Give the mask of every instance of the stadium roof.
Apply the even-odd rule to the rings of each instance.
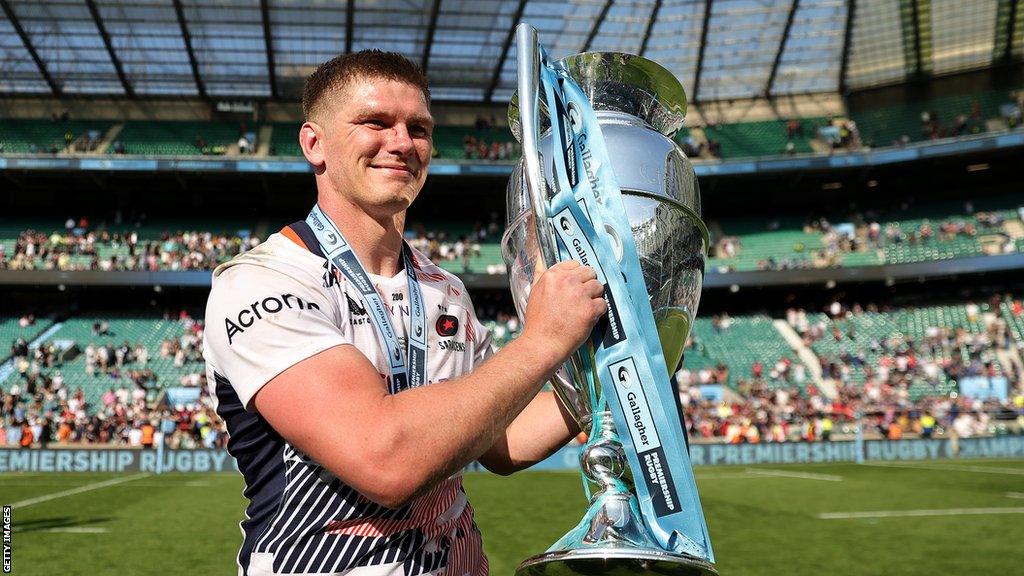
[[[299,99],[303,79],[316,65],[341,52],[374,47],[401,52],[426,67],[436,99],[473,102],[508,101],[515,84],[514,26],[527,21],[539,29],[542,41],[555,58],[587,50],[637,52],[666,66],[681,80],[691,100],[704,101],[797,94],[829,93],[903,81],[918,76],[989,67],[1024,56],[1024,10],[1016,0],[349,0],[0,0],[0,94],[50,93],[60,96],[103,95],[125,97],[178,96],[223,99]]]

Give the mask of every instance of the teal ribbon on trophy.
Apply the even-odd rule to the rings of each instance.
[[[552,177],[557,189],[547,203],[547,216],[556,235],[559,260],[574,259],[595,269],[605,289],[608,312],[592,333],[593,356],[582,355],[588,378],[600,378],[602,395],[596,402],[606,403],[624,444],[632,448],[625,451],[632,474],[641,515],[651,535],[663,549],[715,562],[688,454],[688,450],[653,315],[629,223],[596,114],[586,96],[564,70],[550,64],[541,47],[540,85],[550,116],[553,140]],[[600,428],[600,411],[595,411],[592,433]],[[588,523],[586,517],[577,530],[585,530]]]

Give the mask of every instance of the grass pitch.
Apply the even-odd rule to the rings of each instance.
[[[858,465],[849,464],[760,467],[702,467],[696,472],[721,576],[799,574],[816,575],[928,575],[958,573],[1003,575],[1024,573],[1024,460],[977,460]],[[237,524],[244,508],[240,477],[230,474],[117,475],[113,474],[0,474],[0,504],[14,504],[12,554],[14,575],[118,575],[235,574],[234,560],[241,538]],[[480,473],[467,474],[465,482],[495,575],[511,575],[518,562],[547,548],[581,518],[585,504],[578,475],[570,473],[526,472],[506,479]]]

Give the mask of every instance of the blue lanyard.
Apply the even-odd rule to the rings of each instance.
[[[403,352],[385,305],[355,253],[333,221],[315,204],[305,220],[320,243],[320,248],[329,263],[328,274],[333,274],[334,269],[339,269],[360,293],[379,336],[382,347],[386,352],[390,373],[390,393],[397,393],[407,388],[413,388],[426,384],[426,363],[427,357],[426,334],[426,314],[420,287],[409,246],[403,241],[402,258],[408,281],[410,304],[410,327],[407,340],[408,347],[407,354]],[[406,356],[410,361],[407,369]]]
[[[594,355],[582,355],[602,384],[600,401],[607,402],[622,441],[634,449],[625,451],[633,473],[638,502],[652,535],[666,549],[684,552],[710,561],[714,559],[676,405],[632,234],[598,120],[588,99],[569,76],[548,63],[545,51],[541,48],[540,82],[550,115],[553,144],[553,177],[556,181],[556,194],[549,200],[548,216],[558,239],[560,260],[573,259],[594,267],[604,287],[608,311],[593,333]],[[610,233],[597,233],[611,228],[621,244],[621,258],[617,260]]]

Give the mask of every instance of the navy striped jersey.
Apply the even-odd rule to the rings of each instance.
[[[386,380],[389,366],[359,294],[341,275],[330,273],[307,224],[298,222],[215,270],[212,290],[207,307],[204,351],[210,385],[218,400],[218,411],[229,431],[228,451],[235,457],[245,481],[246,519],[240,523],[244,539],[238,555],[239,575],[260,576],[272,574],[431,575],[475,576],[487,574],[488,565],[459,474],[451,477],[401,509],[391,509],[375,504],[284,440],[255,409],[251,400],[261,387],[292,365],[337,345],[350,344],[362,351]],[[428,313],[428,382],[433,382],[466,374],[492,353],[489,335],[477,319],[463,283],[414,250],[414,261]],[[401,272],[392,278],[371,275],[404,345],[409,313],[406,274]]]

